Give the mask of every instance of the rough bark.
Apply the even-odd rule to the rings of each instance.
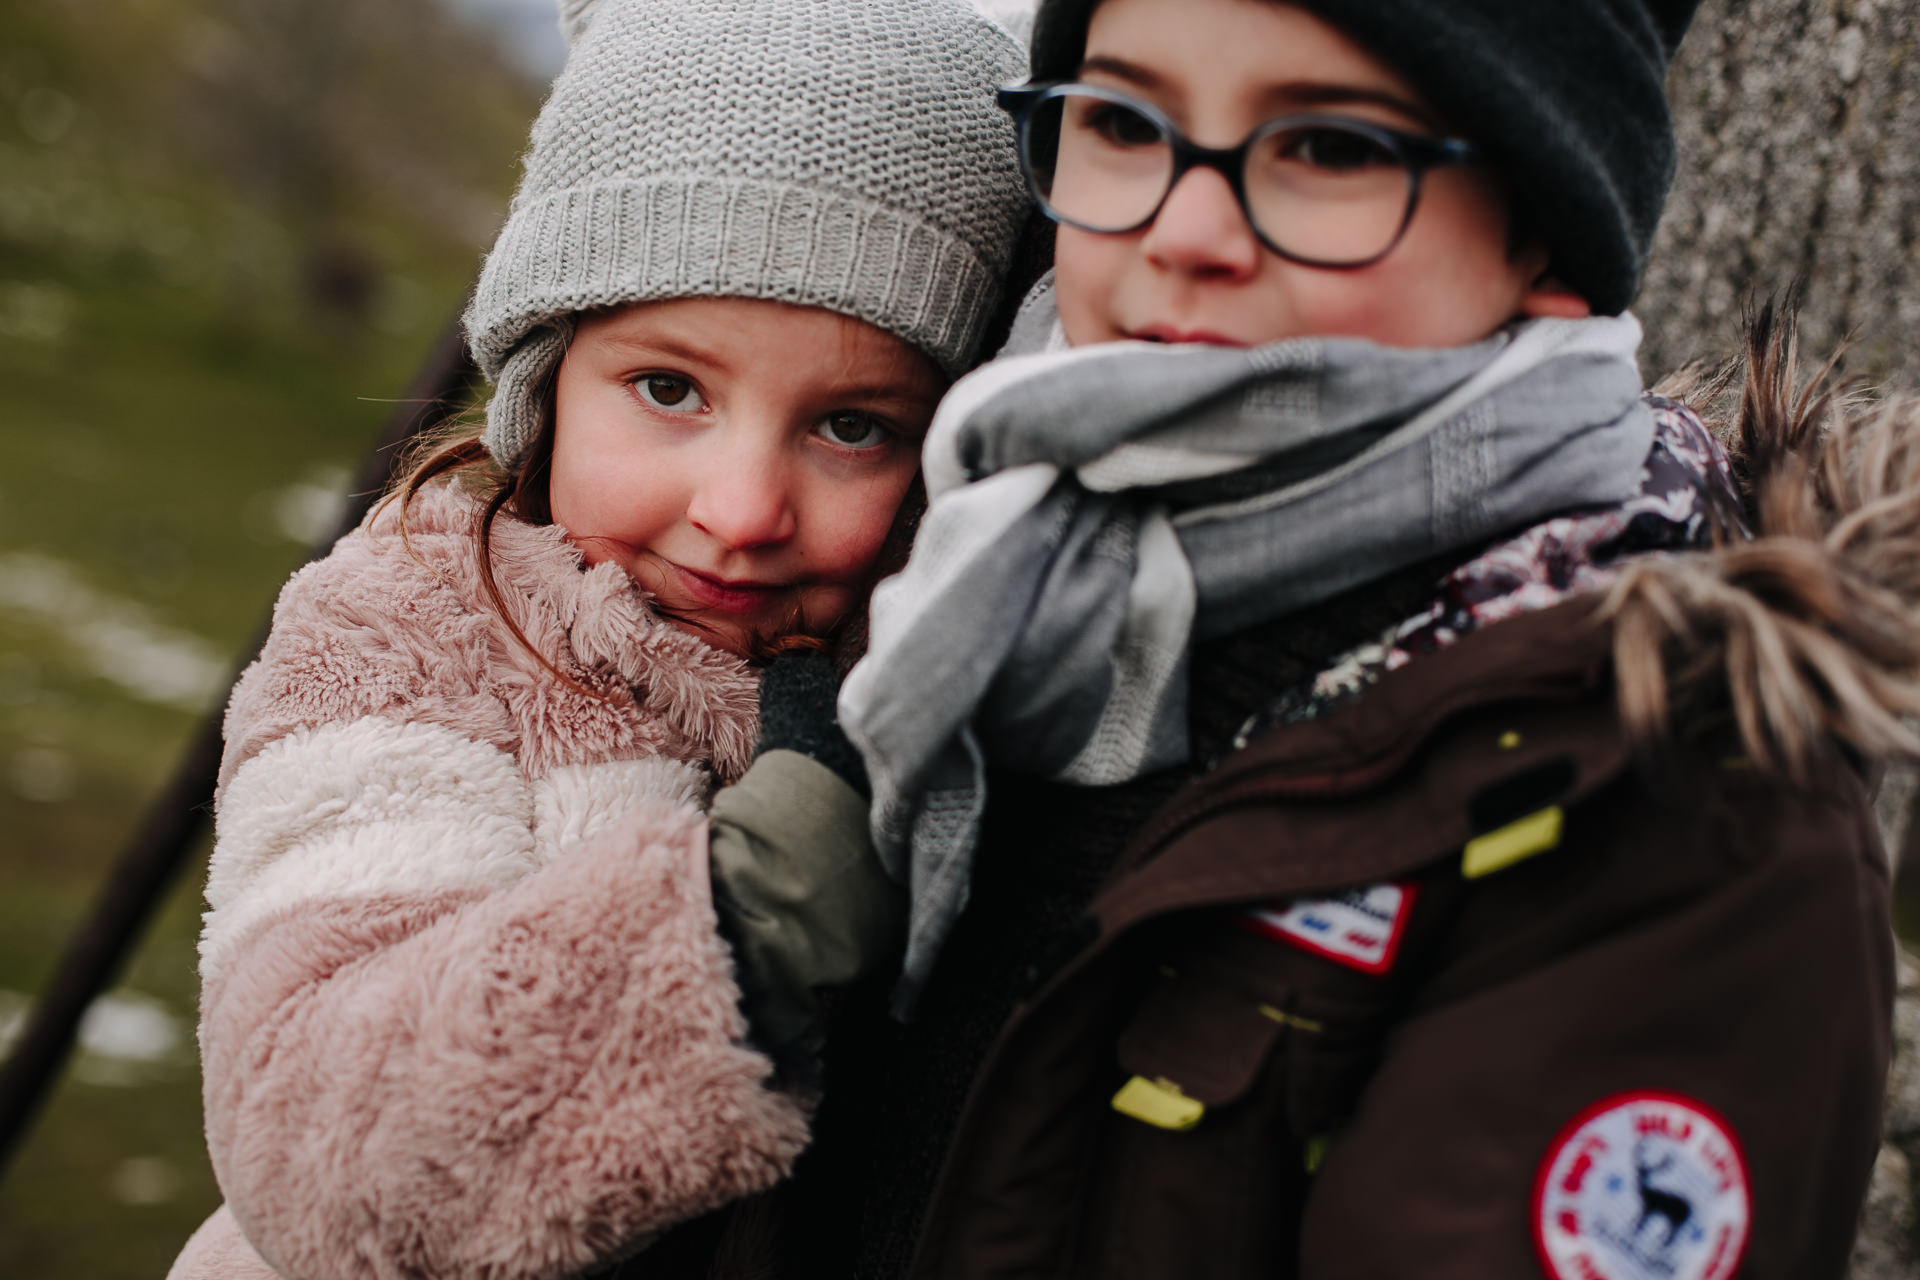
[[[1895,1009],[1895,1047],[1884,1120],[1885,1136],[1875,1167],[1853,1254],[1851,1280],[1909,1280],[1920,1273],[1920,1248],[1916,1248],[1916,1224],[1920,1222],[1920,1206],[1916,1206],[1914,1171],[1920,1164],[1920,972],[1911,956],[1901,955],[1900,980]]]
[[[1706,0],[1668,80],[1679,143],[1679,172],[1636,311],[1648,330],[1642,366],[1655,376],[1694,357],[1726,353],[1736,338],[1743,300],[1799,286],[1804,350],[1823,355],[1851,337],[1844,371],[1875,382],[1920,388],[1920,9],[1907,0]],[[1892,1280],[1920,1275],[1920,971],[1903,958],[1886,1129],[1853,1259],[1853,1280]],[[1885,780],[1878,808],[1890,855],[1914,844],[1915,775],[1904,770]],[[1909,862],[1905,888],[1911,892],[1920,870]]]
[[[1914,385],[1920,382],[1920,253],[1920,10],[1908,0],[1706,0],[1668,79],[1679,143],[1679,171],[1637,310],[1648,329],[1644,366],[1653,375],[1731,344],[1743,298],[1804,284],[1803,333],[1811,350],[1826,350],[1852,333],[1849,372]]]

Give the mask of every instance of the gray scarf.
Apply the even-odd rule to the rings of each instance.
[[[912,916],[896,1011],[909,1010],[966,900],[985,792],[983,761],[1081,785],[1114,785],[1186,757],[1186,659],[1191,640],[1241,629],[1568,508],[1620,502],[1635,492],[1654,431],[1633,357],[1641,332],[1632,317],[1528,321],[1469,347],[1401,350],[1351,338],[1296,339],[1248,349],[1123,343],[1065,349],[1046,284],[1028,301],[1002,356],[954,385],[927,436],[924,466],[930,503],[906,569],[873,595],[870,650],[845,681],[838,710],[873,780],[872,833],[883,864],[909,888]]]

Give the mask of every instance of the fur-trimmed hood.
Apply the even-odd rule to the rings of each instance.
[[[1721,367],[1694,366],[1668,379],[1657,389],[1693,407],[1727,449],[1746,508],[1722,521],[1721,545],[1707,554],[1647,557],[1627,565],[1608,593],[1603,612],[1615,622],[1613,647],[1622,716],[1642,742],[1652,743],[1718,707],[1728,711],[1755,766],[1798,782],[1808,778],[1821,757],[1839,750],[1867,763],[1920,759],[1920,426],[1920,397],[1866,392],[1834,379],[1838,355],[1809,375],[1801,361],[1791,309],[1769,304],[1748,317],[1744,352]]]

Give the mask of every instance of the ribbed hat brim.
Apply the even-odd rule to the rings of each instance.
[[[553,316],[591,308],[687,297],[745,297],[827,308],[884,327],[929,354],[951,375],[962,371],[975,349],[999,287],[999,274],[969,244],[929,223],[872,203],[789,185],[743,179],[689,177],[600,184],[566,189],[515,208],[488,261],[465,317],[475,359],[492,378],[527,332]]]

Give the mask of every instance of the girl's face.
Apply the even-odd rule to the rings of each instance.
[[[1586,315],[1587,304],[1546,275],[1546,251],[1540,244],[1510,252],[1506,194],[1490,170],[1468,163],[1428,171],[1413,220],[1394,250],[1370,266],[1340,269],[1306,266],[1280,257],[1257,240],[1224,176],[1207,169],[1191,169],[1175,184],[1152,224],[1128,234],[1107,235],[1060,226],[1056,246],[1056,280],[1061,322],[1072,345],[1129,339],[1250,345],[1298,336],[1347,335],[1399,346],[1451,346],[1478,340],[1519,315]],[[1079,80],[1145,99],[1201,146],[1232,147],[1270,118],[1299,113],[1331,114],[1418,135],[1443,132],[1429,107],[1403,77],[1332,26],[1301,8],[1271,0],[1102,0],[1091,21]]]
[[[918,466],[919,447],[945,382],[934,363],[906,342],[869,324],[816,308],[752,299],[690,298],[643,304],[583,316],[557,374],[550,499],[553,516],[590,563],[615,562],[679,623],[738,653],[755,638],[826,630],[860,602],[884,539]]]

